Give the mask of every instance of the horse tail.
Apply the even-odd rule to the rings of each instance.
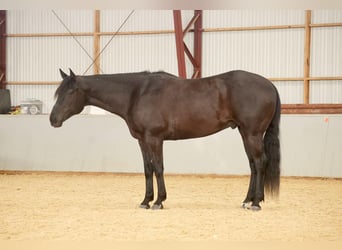
[[[277,96],[276,105],[276,109],[272,120],[269,126],[266,131],[264,138],[264,148],[266,156],[265,175],[265,191],[272,196],[278,196],[279,192],[280,178],[280,152],[279,129],[281,108],[281,104],[279,94],[277,90],[275,89]]]

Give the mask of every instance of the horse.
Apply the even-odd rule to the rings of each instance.
[[[55,93],[56,102],[50,115],[50,122],[53,127],[61,127],[64,121],[72,116],[81,112],[86,105],[94,105],[119,116],[127,123],[131,136],[138,140],[143,158],[145,181],[145,196],[139,207],[146,209],[150,208],[150,202],[154,200],[153,174],[157,181],[158,196],[151,209],[162,209],[167,196],[164,178],[163,147],[163,140],[177,140],[202,137],[210,135],[227,128],[238,129],[241,135],[251,171],[249,185],[246,197],[242,203],[242,207],[256,211],[261,210],[260,202],[264,201],[265,192],[273,196],[277,196],[279,192],[280,176],[280,153],[279,130],[281,105],[278,91],[270,81],[259,75],[245,71],[237,70],[209,77],[197,79],[183,79],[171,74],[162,71],[79,76],[70,69],[69,76],[60,69],[62,81]]]

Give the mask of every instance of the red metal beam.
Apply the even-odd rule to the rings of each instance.
[[[185,59],[184,52],[183,33],[182,26],[181,11],[179,10],[175,10],[173,11],[174,21],[175,34],[176,44],[177,55],[178,67],[178,73],[180,77],[185,78],[186,78],[186,74]]]
[[[0,89],[5,89],[6,87],[6,10],[0,10]]]
[[[186,67],[184,54],[186,54],[193,66],[193,73],[192,78],[201,78],[202,62],[202,34],[203,30],[202,25],[202,10],[195,10],[193,18],[191,20],[184,30],[182,28],[181,10],[174,10],[173,12],[174,18],[174,22],[176,43],[178,66],[179,77],[186,78]],[[184,36],[189,32],[192,25],[194,25],[194,54],[193,56],[184,41]]]
[[[195,10],[195,15],[198,15],[199,17],[194,24],[194,57],[196,64],[196,66],[194,68],[194,73],[193,78],[201,78],[202,76],[202,34],[203,30],[202,23],[202,10]]]

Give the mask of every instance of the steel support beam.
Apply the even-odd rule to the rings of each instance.
[[[199,17],[198,18],[196,22],[194,24],[194,60],[195,58],[194,73],[193,78],[201,78],[202,76],[202,34],[203,30],[202,23],[202,10],[195,10],[195,15]]]
[[[175,34],[176,44],[177,55],[178,69],[178,73],[180,77],[185,78],[186,78],[186,68],[185,64],[184,47],[183,39],[184,37],[182,27],[182,23],[181,14],[180,10],[175,10],[173,11],[174,21]]]
[[[0,89],[5,89],[6,87],[6,10],[0,10]]]
[[[192,78],[199,78],[203,75],[201,74],[202,68],[202,34],[203,30],[202,25],[202,10],[194,10],[194,16],[183,31],[182,25],[181,10],[173,10],[176,45],[177,53],[178,69],[179,77],[186,78],[187,74],[186,75],[185,53],[189,59],[193,66],[193,71]],[[184,38],[187,32],[191,31],[192,24],[194,27],[193,31],[194,33],[194,54],[192,54],[184,41]]]

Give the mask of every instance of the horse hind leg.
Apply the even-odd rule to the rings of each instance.
[[[264,152],[262,152],[260,157],[257,157],[255,160],[256,178],[255,183],[256,181],[255,186],[256,186],[254,199],[252,201],[251,209],[256,211],[261,210],[261,206],[258,204],[262,201],[264,201],[264,188],[265,168],[265,163],[266,157]]]
[[[243,138],[245,149],[248,156],[251,170],[251,175],[250,180],[249,187],[246,198],[243,203],[242,207],[257,211],[261,209],[261,208],[259,203],[264,200],[264,184],[265,162],[266,158],[263,147],[263,143],[262,134],[253,135],[245,134]],[[251,207],[248,206],[250,202],[252,202]]]
[[[249,159],[249,161],[251,172],[249,184],[248,191],[246,197],[242,203],[241,207],[247,209],[249,209],[252,201],[253,201],[255,192],[256,171],[254,163],[252,159]]]

